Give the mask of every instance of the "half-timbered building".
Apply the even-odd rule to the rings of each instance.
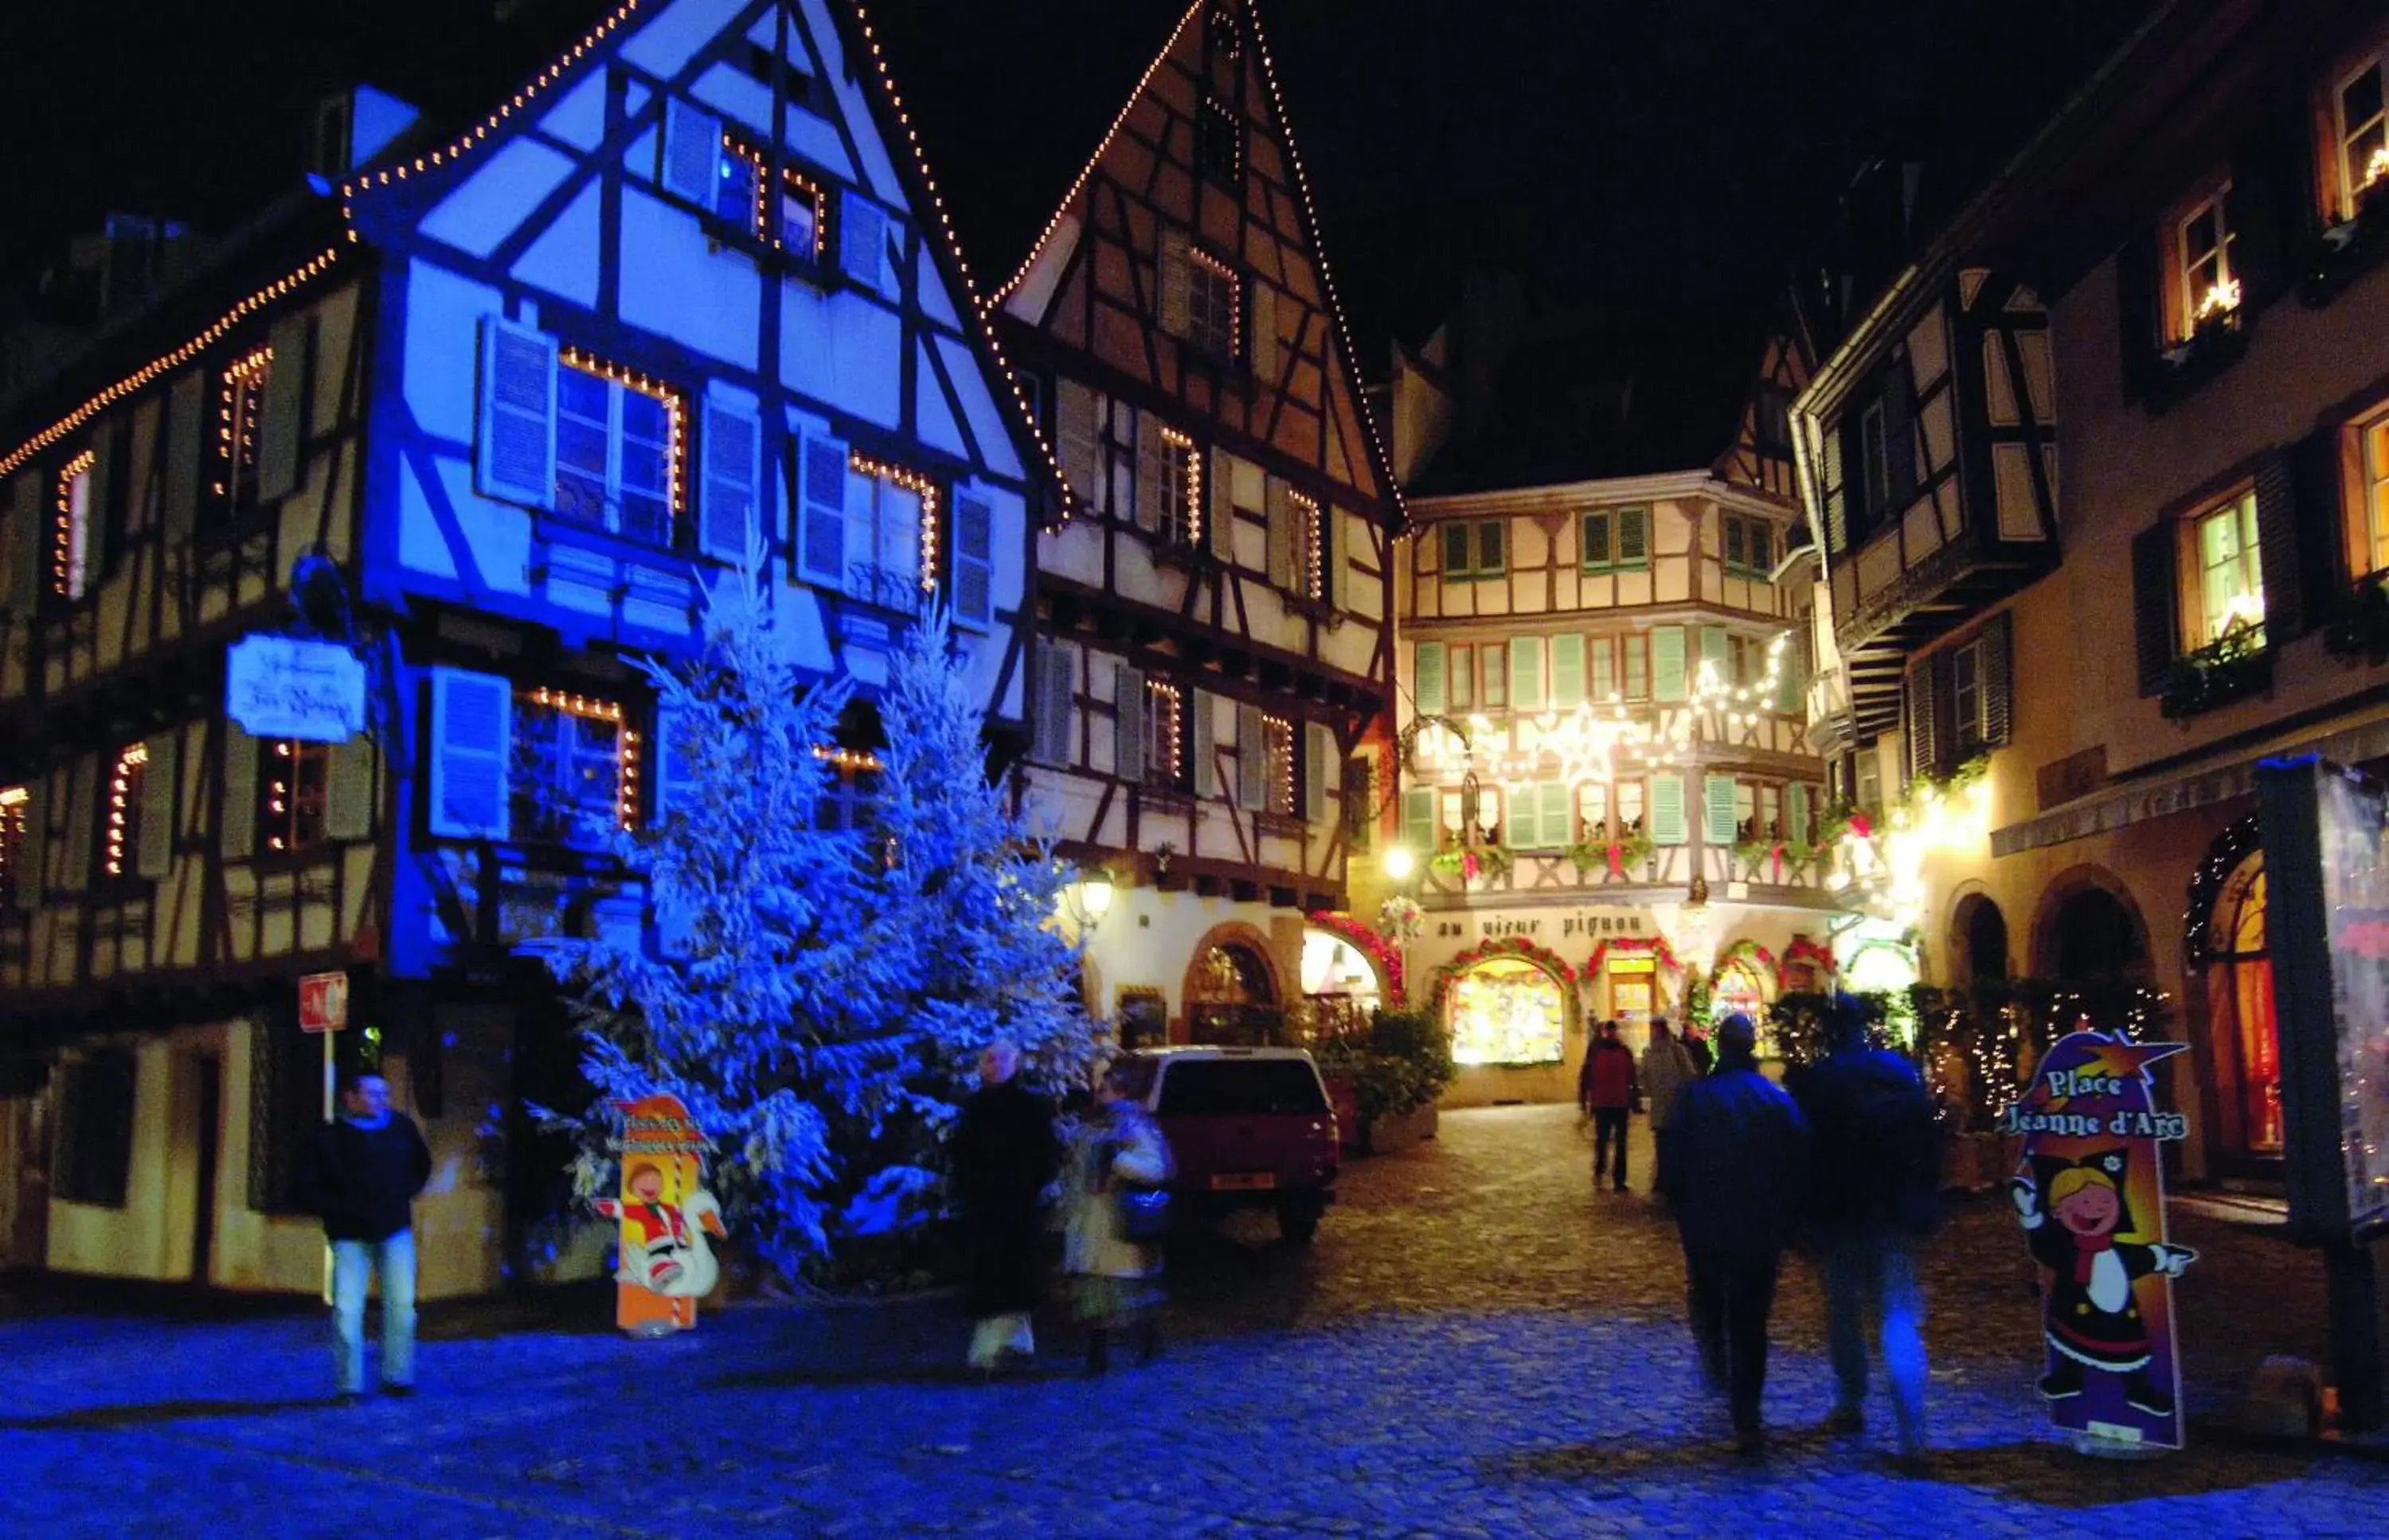
[[[0,455],[8,564],[0,651],[0,1025],[21,1073],[5,1090],[19,1263],[258,1289],[319,1285],[319,1236],[290,1206],[294,1152],[324,1113],[330,1056],[294,1020],[298,975],[340,971],[352,989],[340,1061],[380,1063],[431,1137],[438,1169],[418,1215],[426,1295],[482,1291],[543,1250],[531,1221],[556,1207],[556,1152],[535,1144],[524,1102],[572,1095],[572,1044],[535,952],[548,937],[644,925],[604,850],[609,834],[671,816],[675,790],[636,659],[690,653],[707,586],[752,553],[806,670],[880,681],[892,641],[932,603],[948,606],[997,733],[1025,736],[1030,511],[1056,496],[1049,460],[1003,370],[862,17],[843,0],[621,0],[480,117],[437,125],[369,91],[327,105],[315,177],[164,300],[102,337],[9,414]],[[341,745],[253,738],[224,714],[225,643],[289,625],[293,609],[368,659],[374,732]],[[837,760],[855,797],[870,795],[869,710]]]
[[[1037,540],[1037,704],[1027,795],[1037,814],[1116,902],[1091,931],[1090,963],[1102,1009],[1121,1009],[1135,1033],[1229,1039],[1276,1033],[1303,986],[1304,913],[1344,907],[1350,853],[1367,842],[1382,794],[1383,720],[1394,680],[1388,597],[1399,501],[1359,394],[1307,184],[1256,8],[1241,0],[1202,0],[1185,11],[1018,269],[993,297],[992,315],[1024,388],[1038,403],[1070,490],[1067,513]]]

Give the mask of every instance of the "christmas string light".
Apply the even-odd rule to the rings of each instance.
[[[87,506],[80,519],[75,509],[77,485],[96,464],[96,451],[86,450],[77,454],[63,467],[57,478],[54,527],[53,592],[61,598],[77,599],[83,595],[86,580],[87,521],[90,512]]]
[[[684,463],[685,405],[683,394],[678,388],[632,368],[607,362],[580,348],[566,344],[558,349],[559,363],[618,384],[659,402],[666,408],[668,423],[670,494],[671,509],[676,515],[686,510]]]
[[[1270,772],[1270,800],[1271,811],[1291,817],[1297,808],[1293,724],[1285,718],[1264,714],[1262,720],[1265,756]]]
[[[755,179],[754,234],[778,250],[787,248],[780,225],[773,215],[768,158],[761,152],[740,143],[725,131],[721,137],[724,150],[751,165]],[[782,168],[783,184],[800,192],[811,207],[811,243],[807,257],[818,260],[822,249],[824,227],[824,196],[822,189],[792,167]]]
[[[1199,545],[1203,538],[1204,525],[1203,484],[1203,457],[1194,451],[1194,442],[1191,437],[1165,425],[1159,429],[1165,446],[1182,452],[1184,470],[1182,491],[1186,502],[1182,523],[1185,541],[1191,545]]]
[[[1229,341],[1228,355],[1231,360],[1243,358],[1243,280],[1241,275],[1226,264],[1199,248],[1189,246],[1187,255],[1192,261],[1223,279],[1228,286]]]
[[[219,452],[224,464],[224,477],[213,485],[217,496],[231,497],[242,470],[254,468],[262,387],[273,358],[272,347],[260,345],[226,367],[220,397]]]
[[[132,785],[136,771],[147,763],[148,757],[146,744],[137,743],[125,747],[116,762],[111,781],[110,811],[106,844],[106,870],[110,876],[121,875],[124,863]]]
[[[885,770],[884,761],[872,753],[816,745],[811,751],[813,757],[827,764],[842,773],[858,774],[876,774]]]
[[[1298,513],[1305,537],[1303,584],[1305,595],[1316,601],[1322,601],[1327,597],[1324,565],[1324,539],[1323,519],[1320,503],[1306,493],[1290,490],[1289,495]]]
[[[1184,769],[1182,754],[1183,716],[1183,694],[1176,684],[1162,681],[1150,681],[1148,689],[1154,718],[1153,744],[1159,764],[1156,767],[1174,783],[1182,773]]]
[[[919,584],[924,592],[934,592],[937,571],[939,492],[935,482],[922,473],[894,464],[875,460],[857,452],[850,452],[850,466],[854,472],[881,479],[919,497],[921,507],[919,524],[920,572]]]
[[[638,734],[626,725],[623,709],[620,703],[583,694],[542,687],[531,692],[530,699],[537,706],[580,718],[609,723],[616,727],[617,789],[616,808],[619,826],[627,831],[637,826]]]

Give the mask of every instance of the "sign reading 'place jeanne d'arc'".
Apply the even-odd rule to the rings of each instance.
[[[343,744],[356,737],[364,728],[366,679],[364,663],[345,646],[332,643],[256,634],[231,644],[227,656],[226,713],[252,736]]]

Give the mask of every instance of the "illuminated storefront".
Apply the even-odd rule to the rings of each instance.
[[[1477,963],[1453,980],[1448,994],[1448,1022],[1455,1061],[1462,1065],[1518,1065],[1559,1063],[1565,1058],[1569,1012],[1566,986],[1536,962],[1515,958],[1500,958]]]

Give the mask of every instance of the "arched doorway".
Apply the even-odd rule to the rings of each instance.
[[[1315,926],[1305,931],[1301,969],[1303,995],[1313,1012],[1312,1033],[1322,1040],[1366,1025],[1372,1012],[1383,1003],[1384,983],[1373,961],[1349,938]]]
[[[1516,957],[1499,957],[1478,962],[1452,980],[1446,996],[1447,1021],[1455,1062],[1462,1065],[1521,1065],[1563,1063],[1568,1017],[1568,991],[1559,979],[1535,961]]]
[[[2202,978],[2220,1155],[2268,1162],[2280,1154],[2282,1139],[2279,1033],[2268,943],[2266,872],[2256,819],[2252,815],[2217,838],[2191,887],[2185,964]]]
[[[2087,881],[2063,894],[2049,910],[2042,928],[2040,951],[2047,961],[2046,973],[2058,979],[2069,982],[2089,982],[2146,973],[2149,951],[2140,919],[2120,897],[2106,887]]]
[[[1186,978],[1185,998],[1190,1042],[1240,1046],[1276,1046],[1284,1042],[1284,1014],[1273,971],[1259,940],[1235,936],[1213,940],[1198,948]]]
[[[1986,895],[1975,892],[1961,899],[1953,916],[1950,956],[1959,963],[1959,982],[1968,984],[2002,980],[2009,976],[2009,931],[2004,916],[1997,903]]]

